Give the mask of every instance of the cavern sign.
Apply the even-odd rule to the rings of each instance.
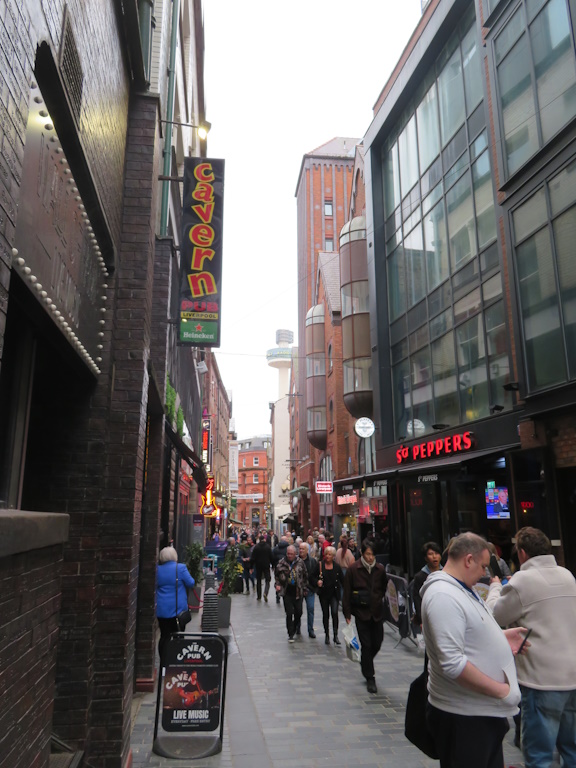
[[[224,160],[200,158],[185,158],[184,175],[179,311],[179,343],[203,347],[220,347],[221,312],[224,168]]]
[[[463,433],[451,435],[433,440],[419,442],[409,446],[402,445],[396,452],[396,461],[398,465],[406,464],[419,461],[444,458],[456,454],[465,453],[474,447],[473,434],[468,431]]]

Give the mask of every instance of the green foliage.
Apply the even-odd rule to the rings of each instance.
[[[183,437],[184,431],[184,414],[183,410],[181,406],[179,406],[176,417],[177,434],[181,437]]]
[[[200,542],[194,542],[191,544],[186,546],[185,553],[185,563],[190,573],[196,584],[200,584],[204,580],[203,565],[205,554],[204,548]]]
[[[243,566],[238,562],[239,554],[239,548],[237,544],[233,543],[229,543],[222,563],[221,570],[222,575],[220,595],[226,597],[230,595],[234,592],[237,576],[243,572]]]
[[[174,423],[175,415],[176,391],[172,386],[169,377],[167,377],[166,386],[166,410],[169,421],[172,426]]]

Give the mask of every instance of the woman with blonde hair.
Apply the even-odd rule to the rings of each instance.
[[[318,583],[318,594],[322,610],[323,622],[325,633],[325,641],[326,645],[330,644],[329,622],[331,613],[333,630],[333,638],[335,646],[341,644],[338,637],[338,610],[343,582],[342,568],[334,560],[336,552],[335,547],[329,546],[324,549],[323,559],[320,563],[320,569]]]
[[[157,603],[156,612],[161,635],[158,648],[161,660],[164,647],[171,634],[182,630],[177,621],[177,616],[188,608],[188,589],[194,588],[195,582],[185,565],[178,563],[178,556],[174,547],[169,546],[162,549],[159,554],[159,564],[157,568],[157,587],[156,591]]]

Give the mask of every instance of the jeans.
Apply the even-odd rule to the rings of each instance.
[[[330,636],[329,627],[330,613],[332,617],[333,631],[334,638],[338,633],[338,607],[339,603],[338,598],[335,594],[329,597],[324,597],[320,591],[319,597],[322,610],[324,631],[325,631],[326,636]]]
[[[263,570],[256,568],[256,581],[257,597],[259,601],[262,596],[262,576],[265,580],[265,588],[264,593],[267,598],[269,592],[271,579],[271,573],[269,567]]]
[[[315,594],[314,592],[309,592],[304,599],[305,599],[307,612],[307,625],[309,634],[314,631],[314,616]]]
[[[367,621],[362,621],[356,617],[355,620],[358,639],[361,647],[361,670],[364,677],[367,680],[373,679],[375,675],[373,662],[382,645],[384,634],[383,620],[377,621],[371,618]]]
[[[521,686],[522,699],[521,704],[522,719],[521,728],[521,738],[526,768],[549,768],[553,761],[555,746],[563,759],[565,768],[576,767],[576,690],[564,691],[538,690]]]
[[[284,596],[284,607],[286,615],[286,626],[289,637],[294,637],[296,629],[299,626],[302,614],[302,608],[303,598],[301,597],[297,598],[294,593],[287,593]]]

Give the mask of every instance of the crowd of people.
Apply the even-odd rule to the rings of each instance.
[[[518,743],[522,748],[526,768],[551,768],[557,750],[564,768],[576,768],[576,654],[573,647],[576,628],[576,581],[573,574],[556,563],[549,538],[537,528],[525,527],[516,534],[517,568],[513,574],[492,545],[479,535],[468,532],[454,537],[443,552],[436,542],[426,542],[423,547],[424,565],[412,581],[413,621],[424,637],[428,668],[428,699],[425,725],[433,736],[441,768],[504,768],[502,741],[509,728],[509,718],[522,719]],[[267,601],[273,578],[276,602],[283,601],[288,642],[301,635],[304,604],[308,637],[315,640],[314,617],[316,594],[319,600],[326,643],[339,645],[339,609],[349,625],[353,616],[361,652],[360,667],[369,693],[377,693],[374,659],[383,643],[387,571],[376,559],[374,539],[365,539],[360,546],[345,533],[336,544],[326,531],[312,531],[306,539],[287,532],[278,540],[271,531],[237,531],[246,594],[255,589],[258,600]],[[182,610],[181,590],[188,586],[185,574],[180,572],[172,551],[163,550],[159,567],[158,589],[159,623],[163,638],[174,630],[174,611]],[[485,600],[476,585],[490,582]]]

